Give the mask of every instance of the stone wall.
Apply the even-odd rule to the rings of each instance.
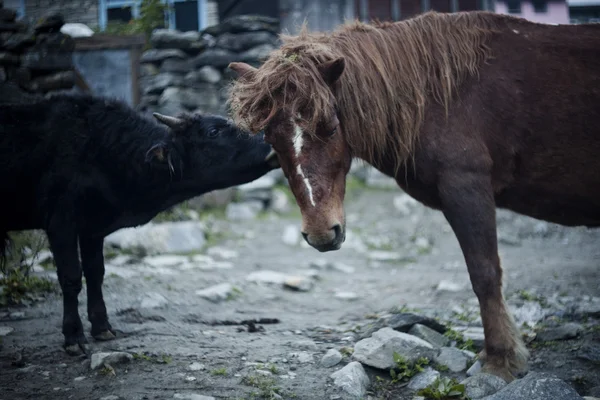
[[[269,17],[243,15],[230,18],[201,32],[182,32],[163,29],[155,30],[151,38],[152,49],[146,51],[142,56],[140,74],[141,109],[152,112],[157,111],[171,116],[183,111],[196,111],[206,113],[227,114],[225,103],[227,99],[225,88],[232,77],[227,67],[230,62],[243,61],[257,66],[280,44],[277,35],[279,30],[278,21]]]
[[[24,21],[16,21],[16,11],[8,8],[3,8],[0,1],[0,102],[19,101],[38,94],[46,94],[53,91],[73,88],[76,78],[73,68],[72,56],[75,44],[72,38],[60,32],[60,28],[65,23],[60,15],[52,15],[39,19],[35,26]]]

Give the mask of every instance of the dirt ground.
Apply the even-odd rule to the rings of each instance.
[[[281,240],[301,225],[297,210],[287,215],[269,214],[248,222],[214,218],[211,230],[221,232],[209,242],[214,259],[222,263],[201,269],[192,265],[166,266],[139,260],[120,266],[116,260],[108,260],[104,291],[111,324],[125,333],[112,342],[96,342],[90,338],[90,352],[124,351],[134,355],[132,362],[91,372],[89,358],[68,356],[61,348],[62,299],[58,293],[30,306],[0,310],[0,326],[15,328],[4,338],[0,358],[0,400],[41,399],[202,399],[206,395],[219,399],[334,399],[337,392],[329,376],[352,359],[347,354],[340,364],[327,369],[320,365],[321,358],[329,348],[353,348],[362,330],[383,314],[404,307],[435,313],[448,320],[477,308],[458,243],[441,213],[409,203],[407,213],[399,190],[360,189],[348,193],[346,202],[348,238],[341,251],[323,254],[302,244],[290,245]],[[572,385],[583,395],[600,385],[600,366],[580,357],[583,346],[600,342],[600,333],[594,320],[573,318],[569,310],[600,295],[600,232],[579,228],[562,228],[503,211],[498,213],[501,256],[505,273],[505,291],[510,305],[521,311],[526,299],[544,299],[546,310],[562,320],[576,320],[586,328],[581,338],[538,346],[531,344],[530,370],[552,372]],[[306,290],[291,290],[280,283],[254,282],[252,273],[263,270],[305,277]],[[222,301],[209,301],[195,292],[225,282],[234,287]],[[373,399],[388,398],[409,399],[413,396],[400,387],[379,391],[374,384],[369,395]],[[256,324],[256,329],[225,323],[264,318],[279,320]],[[85,288],[80,297],[80,314],[88,333]],[[370,375],[386,374],[368,369]],[[321,259],[334,265],[328,268]],[[477,324],[476,316],[469,324]]]

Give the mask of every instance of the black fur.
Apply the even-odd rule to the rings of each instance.
[[[169,128],[137,113],[120,101],[90,96],[58,95],[32,104],[20,105],[0,105],[0,193],[3,203],[0,219],[0,249],[4,254],[6,233],[13,230],[42,229],[46,231],[55,260],[64,303],[63,331],[66,349],[83,348],[86,341],[77,307],[83,272],[88,290],[88,316],[91,323],[93,336],[105,338],[113,331],[108,320],[101,287],[104,274],[103,241],[105,236],[121,228],[145,224],[160,212],[180,202],[210,191],[252,181],[274,168],[264,160],[271,149],[263,140],[261,135],[251,137],[220,116],[180,115],[182,123],[173,128]],[[78,245],[81,252],[81,261],[78,256]]]

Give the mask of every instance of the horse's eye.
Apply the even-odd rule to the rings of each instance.
[[[326,137],[330,137],[334,135],[337,131],[337,127],[338,129],[337,125],[335,128],[331,129],[326,132]]]

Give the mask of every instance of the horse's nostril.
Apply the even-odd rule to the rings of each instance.
[[[337,224],[333,226],[332,229],[334,231],[335,235],[335,239],[338,239],[342,234],[342,229],[340,224]]]
[[[303,236],[304,240],[308,242],[308,234],[304,232],[301,232],[302,236]]]

